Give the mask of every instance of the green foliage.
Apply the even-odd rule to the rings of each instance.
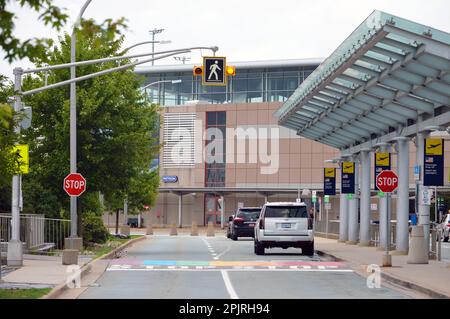
[[[0,47],[5,53],[4,58],[11,62],[17,58],[21,59],[26,57],[31,59],[36,56],[43,55],[52,44],[51,39],[39,38],[27,39],[23,41],[18,38],[14,35],[15,24],[14,21],[18,16],[8,7],[12,2],[17,3],[22,7],[28,7],[39,14],[39,20],[55,29],[60,30],[62,26],[66,23],[68,16],[57,6],[53,5],[53,0],[21,0],[17,1],[5,0],[0,0]]]
[[[93,212],[85,212],[83,215],[82,225],[83,223],[83,242],[87,244],[88,243],[97,243],[101,244],[106,242],[109,237],[109,233],[104,224],[102,218]]]
[[[31,288],[27,289],[0,289],[0,299],[38,299],[44,296],[49,293],[53,289],[51,288]]]

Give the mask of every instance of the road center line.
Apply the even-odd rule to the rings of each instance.
[[[239,299],[239,298],[232,285],[229,277],[227,271],[223,270],[221,270],[221,272],[225,285],[226,288],[231,299]]]

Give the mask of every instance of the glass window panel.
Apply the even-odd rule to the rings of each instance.
[[[224,111],[221,111],[217,112],[217,125],[226,125],[226,112]],[[224,135],[223,135],[224,137],[226,136]]]
[[[207,126],[216,125],[217,123],[217,117],[216,112],[207,112]]]

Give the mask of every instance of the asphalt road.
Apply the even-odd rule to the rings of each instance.
[[[214,237],[192,237],[184,235],[174,236],[155,235],[132,246],[123,258],[111,260],[106,272],[98,279],[96,285],[87,289],[79,298],[87,299],[98,298],[114,299],[139,298],[161,299],[168,298],[193,299],[201,298],[208,299],[239,299],[254,298],[258,299],[335,298],[364,298],[408,298],[404,294],[384,287],[371,289],[367,287],[366,280],[355,273],[344,263],[326,260],[318,256],[308,257],[300,254],[301,249],[276,249],[266,250],[266,255],[258,256],[253,253],[253,240],[243,239],[232,241],[221,235]]]

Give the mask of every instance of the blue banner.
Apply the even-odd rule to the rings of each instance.
[[[343,162],[341,165],[341,193],[344,194],[354,194],[355,192],[355,163],[353,162]]]
[[[444,140],[442,139],[431,138],[425,140],[424,165],[424,186],[444,186]]]
[[[327,195],[332,196],[336,195],[336,168],[324,168],[324,195]]]
[[[374,178],[383,171],[386,170],[391,170],[391,154],[389,153],[375,153],[374,177]],[[377,192],[379,190],[375,182],[374,184],[374,188]]]

